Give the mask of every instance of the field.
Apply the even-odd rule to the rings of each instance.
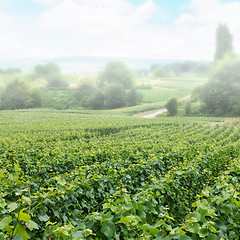
[[[167,102],[169,98],[174,97],[178,99],[180,99],[190,95],[195,87],[196,87],[206,82],[206,77],[204,77],[194,74],[186,74],[188,75],[183,75],[171,77],[159,78],[141,78],[137,80],[137,85],[140,86],[145,86],[145,89],[140,89],[140,91],[143,95],[143,102],[147,103],[151,103],[158,102],[163,105]]]
[[[0,239],[151,239],[239,239],[240,201],[239,191],[240,165],[240,127],[237,120],[231,122],[213,118],[172,118],[164,117],[153,119],[145,119],[124,115],[119,112],[105,111],[100,112],[88,111],[36,111],[1,111],[0,116],[0,143],[1,147],[0,164]]]

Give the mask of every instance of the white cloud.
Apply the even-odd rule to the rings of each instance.
[[[17,39],[16,35],[10,32],[0,32],[0,57],[1,59],[5,59],[18,58],[19,56],[19,51],[20,53],[22,49],[22,45],[21,42]]]
[[[15,19],[16,21],[15,17],[9,14],[5,13],[1,11],[0,14],[0,58],[3,59],[12,58],[17,57],[18,52],[21,48],[22,46],[19,40],[17,35],[13,29],[13,26]],[[1,1],[0,4],[1,6]]]
[[[157,13],[157,7],[152,1],[148,1],[136,9],[135,13],[133,15],[133,21],[136,23],[140,23],[140,24],[144,23],[148,20],[156,13]]]
[[[119,0],[111,0],[110,2],[105,0],[80,0],[76,1],[72,0],[66,0],[58,5],[53,7],[43,14],[41,18],[42,23],[45,27],[52,28],[71,28],[80,27],[89,29],[94,28],[102,28],[106,29],[111,28],[126,27],[126,24],[131,24],[133,19],[137,22],[141,21],[142,22],[151,16],[151,12],[153,7],[153,3],[149,2],[137,8],[125,1]]]
[[[240,35],[240,20],[239,22],[240,3],[239,1],[235,1],[227,3],[221,3],[220,0],[192,0],[190,7],[192,10],[192,14],[183,14],[175,21],[181,26],[186,25],[191,31],[185,33],[185,37],[187,42],[189,42],[189,50],[192,49],[194,53],[194,48],[199,49],[199,55],[204,55],[209,58],[212,58],[214,53],[215,47],[215,32],[217,27],[219,23],[226,23],[234,37],[234,44],[237,51],[239,51]],[[202,50],[205,49],[205,51]]]
[[[5,27],[9,25],[12,21],[13,20],[12,16],[9,15],[3,12],[0,12],[0,27]]]
[[[240,3],[236,2],[232,3],[222,3],[218,0],[193,0],[189,6],[190,11],[184,12],[175,22],[172,28],[167,28],[160,23],[148,23],[155,14],[161,15],[160,8],[150,0],[137,7],[124,0],[64,0],[49,9],[41,15],[40,22],[42,28],[52,32],[50,38],[55,39],[62,34],[66,44],[61,51],[64,55],[69,49],[69,55],[73,54],[119,56],[171,58],[197,59],[212,58],[215,46],[215,33],[218,22],[227,22],[237,40],[240,31],[238,17],[240,10]]]
[[[195,16],[192,14],[183,14],[176,20],[176,24],[179,25],[190,24],[194,22],[195,20]]]
[[[212,59],[214,54],[215,46],[215,33],[217,25],[222,22],[227,23],[234,37],[235,48],[240,52],[240,23],[239,19],[240,5],[239,1],[227,3],[221,3],[220,0],[192,0],[188,7],[171,25],[170,29],[163,24],[168,20],[166,13],[161,12],[161,6],[157,6],[152,0],[146,0],[141,6],[136,6],[125,0],[32,0],[46,5],[47,10],[33,19],[25,17],[17,16],[13,17],[0,11],[0,57],[4,56],[9,57],[15,54],[17,56],[44,57],[55,57],[77,55],[100,55],[105,56],[148,57],[179,59]],[[161,16],[165,14],[165,19],[158,18],[158,22],[153,21],[155,15]]]
[[[32,0],[35,2],[42,4],[48,5],[57,4],[63,1],[64,0]]]
[[[51,8],[43,14],[40,19],[40,23],[43,28],[52,30],[57,34],[61,31],[64,35],[69,35],[70,42],[69,45],[76,46],[74,50],[75,54],[108,55],[112,56],[117,55],[121,56],[125,55],[130,56],[137,55],[141,56],[141,52],[145,51],[145,45],[144,41],[149,45],[151,41],[151,36],[150,32],[154,32],[154,28],[151,31],[147,22],[157,11],[157,6],[151,1],[147,1],[139,7],[136,7],[128,2],[121,0],[74,0],[65,1]],[[77,45],[76,41],[80,41]]]
[[[231,23],[231,19],[234,15],[234,17],[239,17],[240,2],[237,2],[221,3],[220,0],[210,0],[212,1],[206,0],[192,0],[191,6],[192,8],[195,12],[198,23],[206,24],[210,22],[211,23],[227,22]]]

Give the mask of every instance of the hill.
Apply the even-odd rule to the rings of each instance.
[[[239,235],[240,198],[239,193],[239,146],[240,142],[238,121],[221,123],[225,119],[203,118],[175,118],[145,119],[132,117],[110,111],[101,112],[61,111],[38,111],[2,111],[0,117],[0,143],[1,147],[0,176],[1,185],[0,212],[0,238],[7,239],[145,239],[238,239]],[[211,127],[213,121],[220,124]]]

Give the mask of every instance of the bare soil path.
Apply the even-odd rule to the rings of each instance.
[[[166,112],[167,112],[167,109],[161,109],[157,111],[156,112],[145,115],[141,116],[144,118],[153,118],[157,116]]]

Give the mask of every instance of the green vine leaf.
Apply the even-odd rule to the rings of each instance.
[[[101,228],[101,232],[109,239],[113,237],[116,231],[115,224],[112,222],[107,221],[103,223]]]

